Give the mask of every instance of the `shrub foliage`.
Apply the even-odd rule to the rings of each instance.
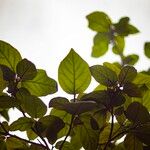
[[[26,58],[22,58],[18,50],[6,42],[0,40],[0,129],[0,150],[51,150],[55,149],[64,150],[78,150],[82,148],[86,150],[150,150],[150,70],[139,72],[133,67],[140,57],[136,54],[124,55],[125,39],[129,35],[138,33],[139,31],[136,27],[131,24],[128,17],[121,18],[117,23],[113,23],[109,16],[103,12],[97,12],[90,13],[87,17],[89,28],[96,32],[93,43],[92,50],[92,56],[97,58],[103,56],[109,50],[120,57],[120,62],[97,64],[89,67],[88,63],[84,60],[72,49],[68,54],[61,62],[58,69],[58,78],[59,84],[64,91],[72,96],[72,99],[68,99],[62,95],[58,97],[53,97],[50,101],[47,107],[41,97],[57,92],[58,83],[47,75],[46,71],[42,69],[37,69],[35,65]],[[13,117],[14,113],[9,116],[9,108],[16,108],[23,115],[12,123],[9,117]],[[98,85],[89,93],[85,92],[91,82],[92,77],[97,81]],[[145,57],[150,58],[150,42],[146,42],[144,46]],[[23,138],[21,134],[15,134],[18,130],[26,133],[27,138]]]

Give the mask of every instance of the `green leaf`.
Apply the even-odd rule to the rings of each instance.
[[[28,148],[27,144],[23,141],[20,140],[13,137],[8,137],[6,141],[6,145],[8,150],[20,149],[21,150],[23,148]]]
[[[134,80],[133,79],[133,83],[134,83],[140,86],[145,85],[150,89],[150,75],[149,75],[142,73],[138,73]]]
[[[139,56],[135,54],[133,54],[126,56],[123,60],[123,62],[124,64],[135,65],[139,59]]]
[[[30,80],[31,80],[36,76],[37,72],[35,65],[33,63],[26,59],[24,59],[20,61],[17,65],[16,69],[18,77],[20,77],[21,81]]]
[[[122,18],[121,18],[117,24],[114,24],[115,28],[115,30],[117,33],[118,34],[121,36],[128,36],[130,34],[134,34],[139,32],[139,30],[134,26],[130,24],[129,23],[129,18],[128,17],[124,17]]]
[[[3,150],[7,150],[6,144],[5,141],[0,140],[0,149]]]
[[[94,90],[94,91],[107,90],[107,87],[101,84],[99,84]]]
[[[117,78],[117,76],[115,72],[108,68],[104,66],[99,65],[95,65],[91,67],[90,66],[91,73],[95,80],[100,83],[107,86],[114,86],[112,85],[116,84]]]
[[[3,91],[6,87],[6,82],[3,78],[3,73],[1,69],[0,70],[0,93],[3,92]]]
[[[145,123],[149,121],[150,121],[150,115],[147,109],[143,105],[138,102],[135,102],[131,103],[128,107],[126,111],[126,117],[131,121],[135,123]]]
[[[108,50],[109,43],[109,39],[108,34],[104,33],[97,33],[95,37],[94,38],[94,44],[92,48],[92,56],[95,57],[99,57],[105,54]]]
[[[84,92],[89,85],[91,81],[91,76],[88,64],[72,49],[71,49],[69,53],[60,64],[59,66],[58,73],[58,78],[60,85],[64,91],[70,94],[76,94]]]
[[[56,109],[52,109],[50,113],[50,115],[52,115],[58,117],[63,120],[64,124],[65,122],[65,126],[57,135],[57,137],[60,138],[64,136],[66,136],[66,134],[67,134],[69,129],[69,125],[71,121],[71,117],[72,115],[64,111]]]
[[[139,30],[134,26],[130,24],[128,26],[128,33],[130,34],[134,34],[139,33]]]
[[[149,59],[150,57],[150,42],[146,42],[144,46],[145,57],[146,55]]]
[[[117,65],[113,63],[113,64],[108,62],[104,62],[103,65],[104,66],[115,72],[117,75],[120,73],[120,69]]]
[[[115,109],[115,113],[114,114],[118,123],[121,125],[123,125],[125,123],[126,119],[126,117],[124,113],[124,107],[123,106],[121,107],[117,107],[119,108]]]
[[[124,37],[120,36],[115,36],[114,39],[114,45],[112,49],[113,53],[118,55],[122,54],[125,46],[125,42]]]
[[[108,109],[113,106],[113,107],[122,105],[125,101],[125,100],[124,96],[120,93],[111,91],[112,90],[107,91],[103,90],[105,91],[95,91],[85,95],[81,98],[81,100],[86,101],[95,101],[98,105],[99,109],[106,109],[106,108]]]
[[[35,96],[31,95],[30,94],[26,89],[22,88],[17,92],[17,96],[16,94],[18,100],[21,102],[21,105],[24,111],[28,113],[31,117],[35,118],[39,118],[45,115],[46,111],[47,111],[47,107],[46,106],[42,101],[41,99]]]
[[[44,146],[43,148],[41,144],[41,146],[39,145],[31,144],[30,149],[28,150],[45,150]]]
[[[91,117],[90,119],[90,123],[93,130],[98,130],[99,128],[99,126],[96,120],[94,119],[96,118]]]
[[[98,11],[94,12],[90,14],[86,17],[88,20],[89,24],[89,28],[95,31],[100,32],[109,32],[110,27],[111,25],[111,21],[109,17],[103,12],[99,12]]]
[[[29,140],[34,140],[39,136],[31,129],[27,129],[26,132],[27,136]]]
[[[0,108],[7,109],[8,108],[17,107],[18,105],[18,104],[15,98],[7,96],[0,96]]]
[[[128,96],[133,97],[142,97],[142,95],[141,91],[135,84],[128,82],[129,83],[125,83],[123,87],[123,92],[127,94]]]
[[[49,106],[50,107],[54,107],[56,109],[63,110],[69,113],[74,115],[78,115],[92,110],[96,108],[97,106],[97,104],[95,102],[91,101],[82,101],[70,102],[66,99],[62,99],[58,97],[59,98],[54,98],[50,101]]]
[[[46,136],[44,137],[48,137],[47,138],[52,145],[57,139],[57,135],[60,130],[64,128],[65,124],[60,118],[55,116],[49,115],[47,116],[42,117],[44,118],[40,118],[35,126],[36,131],[41,135]]]
[[[0,112],[0,116],[1,116],[7,120],[8,122],[10,119],[8,112],[8,109],[2,109]]]
[[[115,26],[115,30],[119,35],[123,36],[127,36],[128,34],[128,30],[127,29],[129,21],[129,18],[128,17],[124,17],[120,19],[118,23],[113,26]]]
[[[113,150],[126,150],[123,143],[123,142],[116,145],[115,146]]]
[[[106,143],[108,140],[110,134],[111,124],[109,123],[105,125],[104,128],[100,134],[99,141],[100,145],[102,143]],[[120,130],[120,125],[118,123],[114,123],[113,131],[112,136],[112,137],[119,132],[120,132],[119,128]]]
[[[72,131],[71,138],[70,142],[71,144],[74,148],[74,150],[81,150],[82,146],[82,145],[81,141],[79,137],[80,137],[78,132],[78,134],[77,135],[74,131],[73,133]]]
[[[111,106],[115,107],[120,106],[125,103],[126,99],[125,98],[122,94],[121,92],[108,91],[108,93],[110,100],[110,104],[107,106]]]
[[[5,65],[11,69],[11,70],[15,72],[16,68],[17,65],[20,60],[22,59],[20,53],[13,47],[9,44],[5,42],[0,40],[0,64]]]
[[[21,83],[22,87],[24,87],[28,89],[32,95],[39,96],[45,96],[49,94],[55,93],[57,90],[57,85],[56,81],[49,77],[47,75],[45,71],[41,69],[39,69],[35,78],[31,80],[25,81]]]
[[[15,79],[16,74],[9,68],[8,67],[4,65],[0,65],[0,70],[1,70],[3,75],[3,79],[6,81],[14,81]]]
[[[150,146],[150,137],[149,139],[150,135],[150,122],[143,124],[142,125],[137,127],[137,128],[132,131],[135,136],[142,142],[145,144]]]
[[[90,120],[90,116],[89,114],[85,114],[81,116],[80,117],[80,118],[83,123],[82,125],[77,125],[79,126],[74,127],[74,133],[77,134],[78,138],[79,138],[81,143],[82,143],[83,148],[87,150],[96,150],[97,147],[99,134],[97,130],[93,130],[91,127]],[[74,140],[76,140],[75,138]]]
[[[147,90],[144,94],[142,98],[142,103],[148,110],[150,113],[150,100],[149,102],[150,94],[150,90]]]
[[[3,128],[4,127],[7,131],[9,131],[9,126],[7,121],[3,121],[3,122],[1,122],[1,126],[0,126],[0,132],[4,132],[4,129]],[[3,138],[1,137],[3,134],[1,134],[0,138]],[[2,127],[2,126],[4,126]]]
[[[120,85],[124,84],[125,83],[133,81],[133,80],[136,76],[137,75],[137,71],[134,67],[130,66],[126,66],[122,68],[120,74],[119,75],[119,79]]]
[[[86,94],[81,97],[81,101],[93,101],[97,103],[100,110],[101,109],[105,109],[107,107],[107,103],[110,103],[110,100],[108,95],[106,91],[93,91],[93,92]]]
[[[137,137],[133,134],[129,133],[130,134],[126,134],[128,135],[126,136],[124,141],[124,145],[127,150],[143,150],[143,145],[142,144]]]
[[[17,131],[15,130],[25,131],[31,128],[34,122],[31,118],[26,117],[22,117],[12,123],[9,128],[10,131]]]
[[[66,141],[65,142],[63,145],[63,146],[62,150],[75,150],[75,147],[72,146],[71,143],[70,143]],[[58,141],[55,146],[55,148],[59,149],[59,148],[61,145],[63,141]]]

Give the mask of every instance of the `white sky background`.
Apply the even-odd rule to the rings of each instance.
[[[91,57],[91,49],[93,40],[94,32],[90,30],[87,26],[87,21],[85,16],[94,11],[104,11],[111,17],[114,22],[124,16],[129,16],[132,24],[136,26],[142,33],[127,38],[126,43],[126,54],[132,53],[136,53],[141,55],[140,62],[136,66],[137,70],[146,69],[149,67],[149,60],[144,57],[143,52],[143,45],[145,41],[150,41],[150,0],[0,0],[0,40],[6,41],[12,45],[19,50],[23,57],[27,58],[35,64],[36,64],[37,68],[41,68],[46,70],[49,76],[57,80],[57,69],[61,60],[68,54],[70,48],[74,48],[79,55],[89,63],[89,65],[97,64],[101,64],[105,61],[115,61],[120,58],[110,52],[105,56],[97,59]],[[62,93],[60,87],[58,94]]]

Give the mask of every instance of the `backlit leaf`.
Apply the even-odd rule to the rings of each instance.
[[[35,126],[36,131],[41,135],[45,136],[43,137],[47,137],[47,138],[52,145],[57,139],[57,135],[59,131],[63,128],[64,128],[65,125],[63,121],[58,117],[50,115],[46,116],[42,117],[44,118],[40,118]]]
[[[118,75],[120,72],[120,68],[114,63],[104,62],[103,65],[104,66],[110,69],[116,73]]]
[[[11,70],[15,72],[16,68],[16,67],[18,63],[21,59],[21,55],[20,54],[17,50],[18,49],[16,49],[9,44],[5,42],[0,40],[0,64],[5,65],[11,69]]]
[[[63,145],[62,150],[75,150],[75,147],[72,146],[71,143],[70,143],[66,141],[65,142]],[[63,141],[60,141],[56,143],[55,148],[59,149],[59,148],[61,145]]]
[[[124,84],[123,88],[123,92],[127,94],[128,96],[133,97],[142,97],[142,95],[141,90],[134,84],[129,82],[125,84]]]
[[[103,143],[107,142],[110,134],[111,124],[110,123],[106,125],[105,126],[101,133],[100,132],[99,143]],[[114,123],[114,126],[112,136],[113,136],[118,132],[120,132],[119,128],[120,130],[120,125],[118,123]]]
[[[99,12],[98,11],[94,12],[90,14],[86,17],[88,20],[89,24],[89,28],[90,28],[95,31],[102,32],[108,32],[110,28],[111,22],[110,18],[103,12]]]
[[[17,65],[17,69],[16,67],[17,74],[21,79],[23,81],[27,80],[31,80],[36,76],[37,72],[35,65],[33,63],[26,59],[21,60]]]
[[[128,36],[130,34],[134,34],[139,32],[139,30],[134,26],[130,24],[129,23],[129,18],[128,17],[124,17],[120,19],[118,23],[114,24],[115,28],[115,31],[121,36]]]
[[[150,115],[147,109],[143,105],[138,102],[135,102],[131,103],[128,107],[126,111],[126,117],[131,121],[135,123],[145,123],[149,121],[150,121]]]
[[[112,49],[112,50],[114,54],[118,54],[118,55],[122,54],[124,49],[125,45],[124,37],[120,36],[115,36],[114,41],[114,45]]]
[[[84,149],[89,150],[95,150],[97,147],[98,142],[98,138],[99,134],[97,130],[93,130],[91,127],[90,120],[90,115],[88,114],[82,114],[84,115],[80,116],[80,118],[83,123],[82,125],[77,125],[79,126],[74,127],[74,133],[77,134],[77,138],[78,137],[80,142],[81,142]]]
[[[13,137],[8,137],[6,141],[6,145],[8,150],[16,149],[20,149],[21,150],[23,148],[28,148],[26,143],[25,142],[20,140]]]
[[[139,59],[139,56],[135,54],[133,54],[126,56],[123,60],[123,62],[124,64],[135,65]]]
[[[104,66],[99,65],[95,65],[91,67],[90,66],[91,73],[95,80],[100,83],[107,86],[114,86],[112,85],[116,84],[117,78],[117,76],[115,72],[108,68]]]
[[[6,109],[7,108],[17,107],[18,105],[18,104],[15,98],[7,96],[0,96],[0,108]]]
[[[121,85],[125,83],[133,81],[133,80],[136,76],[137,75],[137,71],[134,67],[130,66],[126,66],[122,68],[120,73],[119,76],[119,81]]]
[[[146,42],[144,46],[145,57],[146,55],[149,59],[150,57],[150,42]]]
[[[129,135],[128,133],[124,141],[125,148],[128,150],[143,150],[143,148],[142,144],[137,137],[133,134],[129,133]]]
[[[22,87],[24,87],[28,89],[32,95],[41,96],[45,96],[49,94],[55,93],[57,90],[57,85],[56,81],[49,77],[47,75],[45,71],[41,69],[39,69],[37,73],[36,77],[31,80],[25,81],[21,83]]]
[[[7,150],[6,143],[5,141],[1,140],[0,141],[0,149],[3,150]]]
[[[95,57],[99,57],[103,55],[108,51],[109,39],[108,34],[104,33],[97,33],[95,37],[94,38],[94,44],[92,48],[92,56]]]
[[[45,114],[47,110],[47,108],[45,104],[43,103],[41,99],[35,96],[31,95],[30,94],[26,89],[22,88],[17,92],[17,98],[21,103],[21,105],[24,111],[28,113],[31,117],[35,118],[39,118],[45,115]]]
[[[65,122],[65,127],[62,129],[61,130],[57,135],[58,138],[60,138],[64,136],[68,133],[69,127],[69,125],[71,121],[71,114],[67,113],[66,111],[55,109],[53,108],[50,113],[50,115],[52,115],[58,117],[63,120],[64,124]]]
[[[4,90],[6,86],[6,82],[3,78],[3,73],[1,69],[0,70],[0,93],[4,91],[2,90]]]
[[[144,124],[140,126],[139,126],[131,132],[133,132],[133,133],[139,140],[145,144],[150,146],[150,137],[149,139],[150,135],[150,122]]]
[[[27,129],[26,132],[28,139],[33,140],[37,138],[39,136],[31,129]]]
[[[150,89],[150,75],[149,75],[142,73],[138,73],[136,77],[134,78],[133,83],[134,83],[140,86],[145,85]]]
[[[4,65],[0,65],[0,70],[1,70],[3,75],[3,79],[7,81],[14,81],[15,79],[16,74],[15,74],[11,69]]]
[[[72,49],[71,49],[69,53],[60,64],[59,66],[58,73],[58,79],[61,86],[64,91],[70,94],[76,94],[84,92],[89,85],[91,80],[91,75],[90,73],[88,64]]]
[[[9,128],[10,131],[14,131],[18,130],[23,131],[27,130],[31,128],[34,122],[31,118],[26,117],[22,117],[12,123]]]

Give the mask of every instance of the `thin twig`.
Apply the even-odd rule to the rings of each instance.
[[[68,132],[67,133],[65,137],[65,138],[61,144],[59,148],[59,150],[62,150],[63,146],[66,141],[66,140],[70,134],[72,128],[74,117],[74,115],[72,115],[71,121]]]
[[[71,132],[72,127],[74,119],[74,117],[76,116],[72,115],[71,121],[68,132],[67,133],[65,137],[65,138],[61,144],[59,148],[59,150],[62,150],[63,146]],[[74,95],[73,100],[75,103],[76,96],[75,92]]]
[[[112,140],[112,137],[114,125],[114,118],[113,109],[112,107],[110,112],[111,114],[111,127],[110,132],[107,143],[106,144],[104,148],[104,150],[106,150],[108,145],[109,145]]]
[[[33,142],[29,140],[19,137],[8,132],[2,123],[0,121],[0,125],[4,131],[5,132],[0,132],[1,135],[12,137],[18,139],[27,143],[33,144],[41,147],[46,148],[45,146],[35,142]]]
[[[45,145],[46,149],[49,150],[50,150],[50,149],[46,141],[41,135],[37,133],[33,127],[31,129],[34,133],[38,135]],[[26,115],[24,111],[20,105],[20,110],[22,113],[25,118],[26,116]],[[41,142],[40,141],[40,143],[41,143]]]

